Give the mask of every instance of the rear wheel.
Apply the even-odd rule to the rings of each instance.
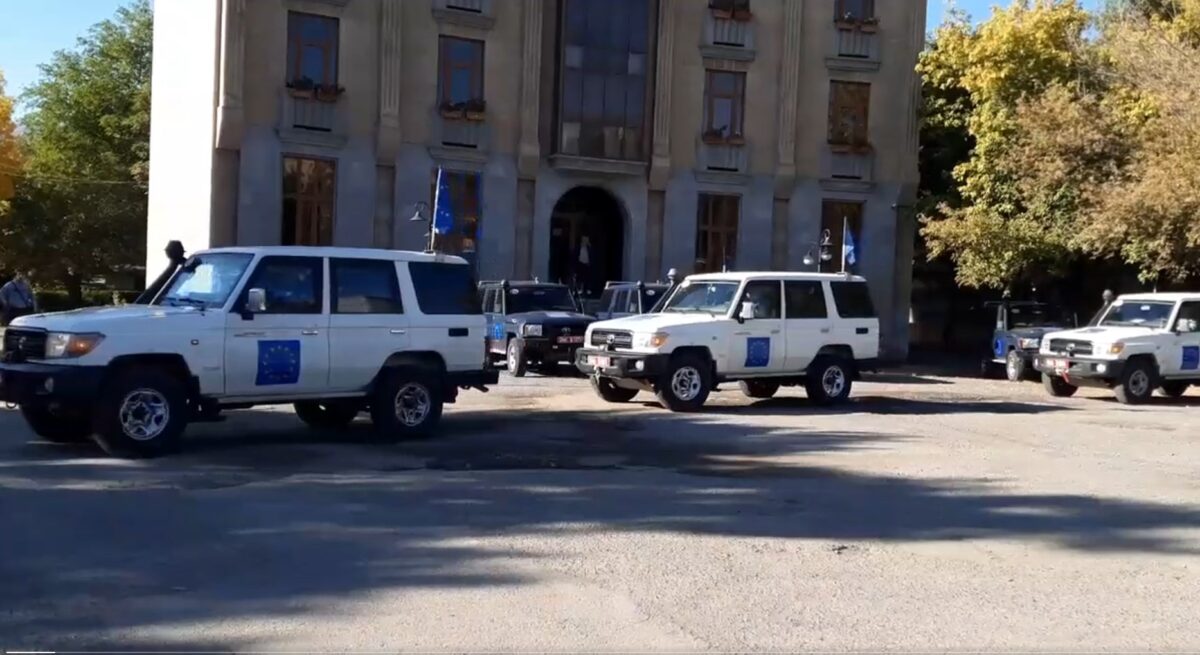
[[[1170,398],[1178,398],[1184,395],[1187,391],[1190,385],[1185,382],[1172,381],[1162,382],[1159,392],[1163,395]]]
[[[90,418],[85,412],[72,412],[53,409],[43,404],[32,403],[19,406],[21,413],[32,431],[38,436],[48,441],[59,443],[71,443],[84,441],[90,436],[92,429]]]
[[[630,401],[638,394],[639,390],[621,387],[615,384],[611,379],[594,376],[591,379],[591,385],[597,395],[607,402],[614,403],[625,403]]]
[[[851,367],[843,357],[825,355],[817,357],[809,368],[809,374],[806,383],[807,396],[814,402],[820,405],[830,405],[842,403],[848,399],[852,386]]]
[[[708,361],[698,355],[684,354],[674,358],[656,385],[656,395],[663,407],[676,412],[695,412],[702,408],[712,389],[712,370]]]
[[[332,400],[330,401],[307,401],[295,403],[294,407],[297,417],[306,424],[311,427],[319,429],[332,429],[346,427],[356,418],[362,408],[361,403],[357,401],[343,400]]]
[[[1072,396],[1078,391],[1078,387],[1067,382],[1063,378],[1043,373],[1042,378],[1043,387],[1052,397],[1068,397]]]
[[[1009,381],[1018,382],[1024,379],[1027,369],[1027,365],[1024,359],[1018,351],[1014,349],[1009,351],[1005,360],[1005,371],[1006,377]]]
[[[94,414],[95,440],[109,454],[134,457],[156,457],[176,450],[187,424],[189,415],[186,387],[179,378],[160,368],[131,368],[119,373],[109,382],[96,405]]]
[[[767,399],[771,398],[778,392],[780,385],[775,382],[766,381],[744,380],[739,383],[740,388],[744,395],[751,398],[758,399]]]
[[[443,384],[439,373],[419,368],[402,368],[385,373],[376,386],[371,402],[371,418],[378,435],[385,440],[407,439],[428,436],[439,422],[443,411]]]
[[[1114,390],[1118,402],[1125,404],[1142,404],[1149,400],[1155,387],[1155,372],[1153,368],[1145,359],[1133,359],[1127,363]]]

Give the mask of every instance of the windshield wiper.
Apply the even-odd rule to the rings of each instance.
[[[185,297],[167,297],[166,301],[173,303],[176,307],[180,303],[190,306],[204,308],[208,307],[206,301]]]

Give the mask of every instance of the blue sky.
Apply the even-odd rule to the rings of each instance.
[[[120,0],[0,0],[0,13],[4,18],[0,23],[0,67],[7,80],[7,93],[16,95],[39,77],[37,65],[48,60],[54,51],[72,47],[77,37],[83,35],[91,25],[111,16],[124,2]],[[930,29],[940,21],[946,7],[951,1],[977,20],[987,17],[993,4],[1007,4],[1007,0],[929,0],[928,23]],[[1084,0],[1085,5],[1096,6],[1100,0]]]

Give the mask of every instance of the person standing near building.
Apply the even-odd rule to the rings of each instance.
[[[37,312],[36,298],[25,274],[18,272],[12,279],[0,288],[0,326],[6,326],[19,317]]]

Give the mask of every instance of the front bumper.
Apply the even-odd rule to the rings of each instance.
[[[527,360],[546,363],[559,362],[573,363],[576,358],[576,352],[583,347],[582,336],[578,342],[568,343],[559,343],[558,338],[534,337],[525,337],[520,340],[523,354]]]
[[[0,401],[18,404],[41,402],[91,401],[97,397],[105,371],[104,367],[90,366],[77,366],[31,363],[0,363]]]
[[[1023,349],[1017,348],[1011,352],[1016,352],[1025,363],[1030,365],[1034,364],[1035,360],[1039,353],[1039,351],[1035,349]],[[1006,357],[993,357],[992,362],[999,364],[1006,364]]]
[[[580,348],[575,359],[576,367],[584,374],[589,376],[598,375],[603,377],[635,379],[650,379],[660,377],[667,369],[670,356],[665,354],[654,354],[610,351],[596,348]],[[596,366],[593,362],[593,358],[607,359],[607,365]]]
[[[1093,358],[1084,358],[1042,354],[1040,353],[1033,358],[1034,368],[1040,372],[1069,381],[1075,380],[1088,381],[1103,381],[1119,379],[1126,363],[1121,360],[1112,360]]]

